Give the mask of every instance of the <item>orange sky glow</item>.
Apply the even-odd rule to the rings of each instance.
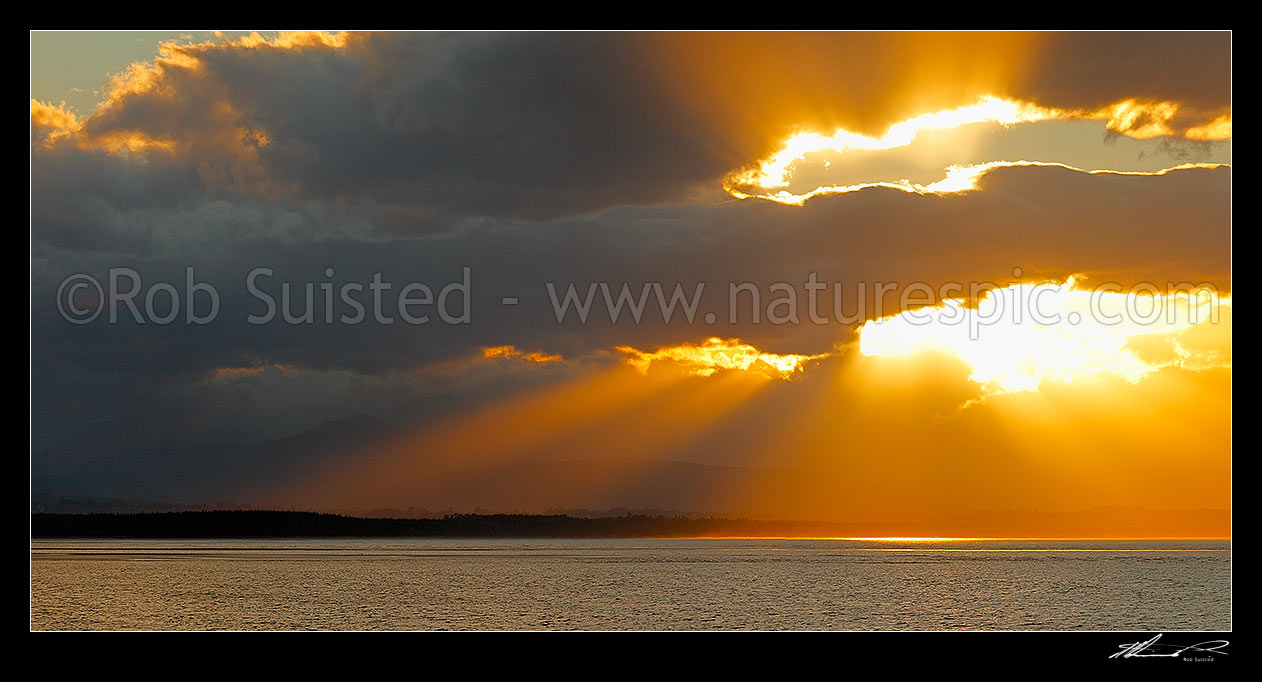
[[[710,267],[720,294],[746,264],[800,280],[800,262],[848,283],[877,276],[929,285],[1019,273],[978,301],[953,293],[867,315],[855,324],[762,326],[741,324],[580,327],[552,324],[461,340],[441,357],[420,352],[390,369],[342,369],[272,344],[195,374],[199,389],[244,397],[269,390],[310,395],[304,384],[345,386],[351,405],[373,395],[375,382],[465,391],[437,412],[360,451],[239,492],[248,503],[327,510],[530,511],[642,509],[841,524],[850,539],[943,541],[981,537],[1230,537],[1232,426],[1230,227],[1231,95],[1151,75],[1074,82],[1076,48],[1052,33],[975,34],[652,34],[636,44],[639,94],[677,107],[723,163],[668,191],[608,199],[609,210],[681,211],[679,231],[653,239],[644,262],[669,271],[672,239],[683,245],[679,277],[693,277],[685,259],[761,220],[745,251],[734,236]],[[373,37],[354,33],[301,33],[165,45],[154,59],[117,70],[91,112],[31,98],[33,154],[147,164],[186,163],[209,197],[294,206],[313,181],[281,174],[276,159],[307,161],[312,142],[246,106],[247,86],[201,86],[227,58],[289,65],[283,54],[362,59],[364,79],[374,76]],[[968,324],[997,303],[1034,300],[1056,321],[1035,318]],[[425,117],[393,104],[385,88],[370,98],[382,128],[414,126]],[[391,187],[363,205],[401,213],[408,192]],[[1129,289],[1137,281],[1196,283],[1190,294]],[[195,88],[203,100],[193,116],[179,107],[182,88]],[[720,226],[703,238],[687,232],[701,214]],[[532,187],[517,194],[533,202],[544,193]],[[1101,225],[1084,228],[1081,216],[1095,214]],[[603,215],[580,204],[574,216]],[[329,213],[360,196],[329,202]],[[1186,215],[1162,208],[1178,200]]]

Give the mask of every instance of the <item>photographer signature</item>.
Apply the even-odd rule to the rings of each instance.
[[[1230,643],[1226,640],[1212,640],[1190,645],[1159,644],[1162,634],[1158,634],[1146,641],[1119,645],[1120,650],[1111,655],[1109,659],[1124,658],[1178,658],[1186,652],[1228,655],[1223,649]]]

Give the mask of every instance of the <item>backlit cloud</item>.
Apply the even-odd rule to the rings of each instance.
[[[949,352],[961,358],[974,370],[970,377],[988,393],[1038,390],[1043,381],[1071,382],[1096,373],[1110,373],[1134,384],[1166,366],[1197,368],[1230,367],[1230,335],[1218,336],[1216,347],[1187,348],[1179,342],[1179,334],[1201,324],[1203,329],[1224,330],[1221,307],[1230,308],[1230,299],[1220,299],[1214,291],[1193,289],[1177,292],[1118,292],[1111,289],[1092,291],[1075,288],[1073,279],[1063,283],[1021,284],[990,291],[975,308],[967,308],[961,300],[949,300],[939,306],[909,310],[892,317],[866,322],[860,330],[860,351],[871,356],[905,355],[931,351]],[[1162,341],[1154,347],[1146,337],[1157,337]]]
[[[620,346],[616,349],[626,355],[625,363],[645,375],[654,363],[674,363],[689,373],[699,376],[710,376],[721,370],[736,370],[761,372],[776,378],[790,379],[812,361],[828,357],[826,353],[811,355],[766,353],[737,339],[723,339],[715,337],[698,344],[685,344],[657,349],[651,353],[628,346]]]
[[[818,195],[851,192],[870,187],[885,187],[920,193],[951,193],[975,189],[977,177],[993,167],[1043,164],[1076,167],[1095,172],[1161,173],[1173,167],[1194,163],[1206,165],[1230,162],[1230,116],[1179,133],[1168,127],[1179,107],[1173,103],[1140,103],[1129,99],[1095,111],[1067,111],[987,96],[974,105],[924,114],[894,124],[879,138],[839,129],[830,134],[798,133],[788,139],[774,155],[750,168],[732,173],[724,181],[725,190],[739,198],[758,197],[796,206]],[[1147,143],[1099,144],[1103,130]],[[1170,141],[1172,137],[1200,141],[1199,146]]]

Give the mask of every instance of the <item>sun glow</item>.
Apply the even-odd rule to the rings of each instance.
[[[625,354],[624,362],[644,375],[655,362],[673,363],[683,368],[690,374],[698,376],[710,376],[721,370],[736,370],[760,372],[774,378],[789,379],[802,370],[806,363],[824,358],[827,354],[812,355],[767,353],[737,339],[724,339],[713,337],[698,345],[688,344],[661,348],[653,352],[642,351],[630,346],[618,346],[617,350]]]
[[[1049,121],[1100,121],[1105,131],[1139,140],[1167,137],[1201,141],[1223,141],[1231,138],[1231,116],[1226,114],[1206,123],[1180,131],[1171,126],[1180,107],[1174,102],[1147,102],[1128,99],[1094,110],[1068,110],[1045,107],[1032,103],[987,96],[974,105],[919,115],[893,125],[879,138],[839,129],[830,134],[800,132],[787,139],[778,151],[754,166],[734,172],[725,178],[722,186],[730,195],[741,199],[754,197],[798,206],[814,196],[851,192],[872,187],[885,187],[919,194],[941,194],[965,192],[976,188],[978,178],[995,168],[1005,166],[1058,165],[1078,170],[1061,159],[1021,160],[983,160],[979,163],[956,163],[946,166],[942,180],[920,183],[899,177],[841,184],[820,184],[803,191],[791,190],[795,174],[808,155],[826,153],[835,155],[888,151],[909,147],[929,132],[950,130],[977,124],[995,124],[1005,129],[1021,124]],[[1175,168],[1145,172],[1088,167],[1087,172],[1133,172],[1137,174],[1160,174]],[[821,165],[829,169],[834,161],[825,159]]]
[[[1072,382],[1076,378],[1099,374],[1111,374],[1133,383],[1160,369],[1173,366],[1195,369],[1230,366],[1230,297],[1220,297],[1210,289],[1187,289],[1164,295],[1150,290],[1130,292],[1075,289],[1073,277],[1064,283],[1020,284],[993,290],[972,309],[957,299],[866,323],[860,330],[860,351],[867,356],[909,355],[927,351],[949,352],[964,360],[974,370],[969,379],[983,386],[985,394],[1038,390],[1042,381]],[[1199,334],[1187,335],[1195,327]]]
[[[898,543],[926,543],[949,542],[976,540],[989,540],[990,538],[945,537],[944,537],[850,537],[837,539],[853,541],[881,542]]]
[[[1185,133],[1185,137],[1194,140],[1221,140],[1231,138],[1232,124],[1230,114],[1225,114],[1205,124],[1188,129]]]
[[[731,175],[725,183],[726,187],[750,186],[767,189],[788,187],[792,165],[811,153],[828,150],[839,152],[855,150],[886,150],[910,145],[919,133],[930,130],[956,127],[972,123],[994,122],[1006,125],[1055,117],[1055,111],[1030,104],[1003,100],[993,97],[984,97],[979,103],[961,108],[924,114],[891,126],[883,136],[877,138],[839,129],[831,135],[800,133],[789,138],[781,150],[755,168]]]

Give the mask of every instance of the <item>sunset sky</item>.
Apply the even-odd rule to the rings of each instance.
[[[1225,537],[1231,500],[1231,58],[1230,33],[33,33],[31,37],[32,495],[188,504],[215,503],[335,510],[656,510],[882,524],[892,533],[927,520],[958,519],[954,534],[1043,532],[1033,514],[1092,512],[1094,534],[1123,537],[1146,509],[1167,515],[1143,534]],[[72,275],[107,284],[119,267],[140,274],[140,307],[156,282],[185,295],[191,276],[218,291],[218,318],[203,324],[139,322],[129,313],[73,324],[60,307]],[[652,292],[642,319],[612,321],[600,292],[585,323],[573,311],[559,322],[550,291],[586,294],[595,282],[638,298],[646,282],[699,293],[695,318],[662,315]],[[397,320],[399,290],[413,282],[438,290],[468,278],[467,324]],[[367,320],[345,324],[346,303],[323,292],[375,279],[394,284],[385,297],[395,321]],[[301,315],[311,286],[315,314],[309,323],[249,323],[267,307],[246,285],[256,267],[272,270],[258,285],[279,302],[285,281]],[[969,329],[968,317],[1035,299],[1059,321],[1003,318]],[[741,296],[733,316],[731,284],[752,284]]]

